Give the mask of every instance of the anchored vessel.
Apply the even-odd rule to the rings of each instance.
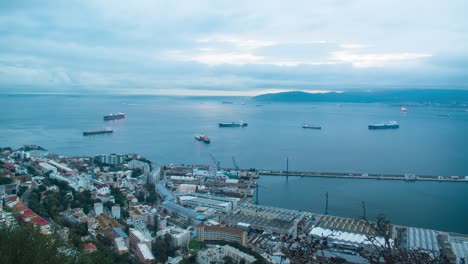
[[[302,124],[302,128],[307,129],[321,129],[321,126],[311,125],[304,124],[303,126]]]
[[[95,135],[102,134],[108,134],[113,133],[113,130],[109,129],[105,129],[107,130],[101,130],[85,131],[83,132],[83,136]]]
[[[105,121],[121,119],[124,119],[125,117],[125,113],[123,112],[118,112],[120,113],[116,113],[114,114],[112,113],[108,115],[105,115],[104,118]]]
[[[377,129],[395,129],[399,128],[399,124],[395,121],[391,121],[384,123],[372,124],[368,125],[368,129],[372,130]]]
[[[219,123],[219,127],[244,127],[248,125],[246,122],[242,121],[238,122],[229,122]]]
[[[195,139],[199,141],[201,141],[208,144],[210,143],[210,138],[203,134],[199,134],[195,136]]]

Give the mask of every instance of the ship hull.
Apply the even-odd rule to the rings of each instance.
[[[109,121],[113,120],[124,119],[125,117],[125,113],[122,112],[120,113],[105,115],[103,119],[105,120],[103,121]]]
[[[399,125],[369,125],[368,128],[369,130],[373,130],[390,129],[398,129],[399,127]]]
[[[241,123],[233,122],[231,123],[219,123],[219,127],[245,127],[249,124],[245,123]]]
[[[322,128],[318,126],[302,126],[302,128],[307,129],[315,129],[319,130]]]
[[[83,136],[97,135],[102,134],[109,134],[113,133],[113,130],[101,130],[99,131],[85,131],[83,132]]]

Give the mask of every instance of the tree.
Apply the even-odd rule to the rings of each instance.
[[[228,256],[224,256],[223,258],[224,264],[236,264],[236,263],[232,257]]]
[[[370,248],[359,248],[357,253],[371,264],[380,264],[384,263],[393,264],[420,263],[429,264],[440,264],[451,263],[449,259],[443,256],[439,256],[414,249],[406,249],[399,244],[399,241],[391,241],[391,226],[388,220],[383,215],[379,215],[375,223],[371,223],[365,219],[366,224],[373,230],[373,235],[367,235],[367,239],[371,246]],[[342,263],[343,259],[339,258],[328,259],[326,260],[319,259],[320,254],[315,254],[331,248],[328,242],[329,237],[312,238],[306,234],[294,238],[292,237],[283,237],[282,242],[282,252],[284,255],[284,259],[289,259],[292,264],[301,263],[325,263],[331,263]]]
[[[23,197],[22,196],[26,191],[28,188],[29,187],[24,186],[20,186],[17,194],[19,197]]]
[[[59,249],[66,249],[66,245],[60,240],[53,235],[49,236],[42,235],[37,227],[20,225],[14,228],[0,228],[0,263],[39,264],[43,263],[54,264],[84,264],[99,263],[108,264],[115,263],[112,255],[109,254],[110,249],[104,254],[101,248],[96,253],[88,254],[79,253],[76,255],[70,256],[60,253]]]

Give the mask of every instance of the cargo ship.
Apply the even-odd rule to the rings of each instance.
[[[104,120],[107,121],[113,120],[124,119],[125,117],[125,113],[123,112],[119,112],[114,114],[113,113],[104,116]]]
[[[210,143],[210,138],[203,134],[199,134],[195,136],[195,139],[199,141],[201,141],[208,144]]]
[[[242,121],[238,122],[229,122],[219,123],[219,127],[246,127],[248,124],[246,122]]]
[[[322,126],[311,125],[304,124],[303,123],[302,128],[307,129],[319,129],[320,131],[321,127]]]
[[[101,130],[85,131],[83,132],[83,136],[95,135],[104,134],[108,134],[113,133],[113,130],[109,129],[105,129],[107,130]]]
[[[368,125],[368,129],[372,130],[379,129],[397,129],[399,128],[399,124],[395,121],[391,121],[384,123],[372,124]]]

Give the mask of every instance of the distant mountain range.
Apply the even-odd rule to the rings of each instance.
[[[425,103],[429,102],[434,103],[468,103],[468,90],[387,90],[383,91],[375,91],[371,92],[367,91],[327,92],[329,93],[311,93],[300,91],[296,91],[264,94],[253,97],[253,100],[267,102],[353,102],[360,103],[383,102],[402,102]]]

